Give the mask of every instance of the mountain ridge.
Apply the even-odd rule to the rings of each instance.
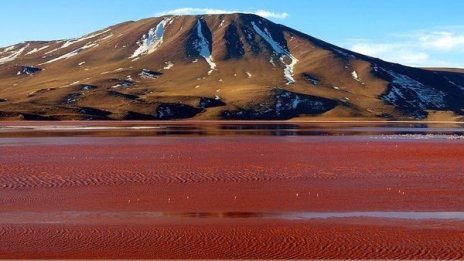
[[[221,120],[286,119],[310,117],[323,120],[338,119],[380,120],[461,120],[464,106],[464,74],[459,72],[440,71],[403,66],[353,52],[252,14],[237,13],[217,15],[165,16],[125,22],[76,38],[51,41],[30,41],[0,49],[0,119],[43,119],[47,120],[134,119],[202,119]]]

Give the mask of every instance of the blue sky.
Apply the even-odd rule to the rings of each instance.
[[[214,12],[227,11],[258,12],[270,19],[321,39],[358,52],[382,58],[386,60],[416,66],[439,66],[464,67],[464,1],[460,0],[286,0],[238,0],[230,1],[208,0],[172,0],[168,1],[148,0],[2,0],[0,34],[0,46],[5,46],[27,40],[46,40],[76,37],[121,22],[149,17],[168,12],[186,13],[197,12]]]

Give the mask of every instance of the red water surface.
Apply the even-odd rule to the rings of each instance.
[[[141,137],[121,138],[63,137],[2,139],[0,150],[0,258],[464,258],[464,222],[457,220],[406,220],[375,218],[337,218],[306,220],[293,220],[262,218],[252,213],[374,211],[464,211],[464,142],[457,140],[380,140],[369,137],[295,137],[228,136],[213,137]],[[61,213],[99,213],[104,219],[88,215],[79,219],[60,216],[59,221],[31,220],[31,213],[57,215]],[[140,213],[178,213],[149,219],[129,214]],[[127,213],[116,218],[105,218],[105,213]],[[227,215],[203,215],[199,213],[230,213]]]

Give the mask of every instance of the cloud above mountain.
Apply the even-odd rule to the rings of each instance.
[[[424,30],[391,35],[389,41],[374,41],[367,39],[361,39],[351,40],[344,46],[349,49],[356,52],[394,62],[415,66],[437,66],[462,67],[464,64],[451,64],[442,59],[443,57],[455,55],[462,55],[464,58],[464,28],[451,28]]]
[[[171,15],[187,15],[210,14],[218,14],[241,13],[246,13],[255,14],[267,18],[283,19],[287,18],[289,14],[285,12],[275,12],[267,10],[260,9],[252,11],[234,10],[215,9],[207,8],[192,8],[186,7],[188,8],[181,8],[160,12],[156,14],[156,16]]]

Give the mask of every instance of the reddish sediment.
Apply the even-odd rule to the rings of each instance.
[[[2,143],[0,149],[0,215],[18,217],[14,222],[0,222],[0,258],[464,258],[464,222],[457,220],[403,220],[383,218],[340,218],[296,220],[250,217],[246,213],[378,211],[411,211],[436,212],[464,210],[464,164],[464,142],[456,140],[378,140],[368,137],[197,137],[71,138],[17,138]],[[129,215],[112,220],[85,217],[81,220],[63,218],[60,222],[50,223],[27,219],[20,220],[23,213],[56,213],[63,212],[133,213],[137,212],[184,213],[245,213],[244,217],[226,218],[213,216],[205,218],[168,216],[150,219],[133,218]]]

